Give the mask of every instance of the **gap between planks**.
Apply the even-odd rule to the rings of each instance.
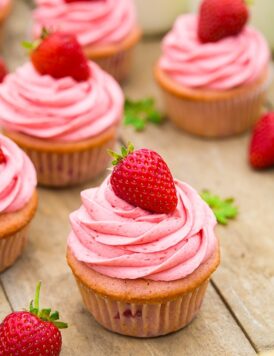
[[[239,327],[254,350],[258,355],[259,351],[255,344],[253,342],[247,331],[242,324],[239,319],[236,315],[229,303],[225,298],[225,297],[221,292],[221,291],[217,286],[213,279],[210,279],[210,283],[213,287],[219,297],[228,311],[231,315],[234,320]]]

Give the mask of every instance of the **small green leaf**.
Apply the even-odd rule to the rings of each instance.
[[[43,309],[40,311],[38,316],[43,320],[45,321],[49,320],[50,315],[51,311],[51,309],[49,308],[45,309]]]
[[[158,124],[162,123],[163,119],[161,113],[157,110],[155,106],[155,102],[153,98],[146,98],[138,101],[134,101],[127,98],[125,102],[124,111],[124,125],[130,125],[134,127],[136,131],[143,131],[148,123]]]
[[[135,152],[134,151],[134,145],[130,142],[128,142],[127,148],[128,154]]]
[[[126,147],[122,146],[121,149],[122,156],[124,159],[127,155],[128,154],[127,149]]]
[[[33,48],[33,43],[27,41],[23,41],[22,44],[23,47],[28,50],[32,50]]]
[[[53,324],[59,329],[63,329],[68,328],[68,324],[63,322],[57,321],[53,321]]]
[[[153,123],[158,124],[162,123],[163,119],[163,118],[160,113],[156,111],[153,111],[149,113],[148,117],[148,121]]]
[[[52,313],[50,317],[50,321],[55,321],[59,319],[59,313],[60,312],[56,311]]]
[[[223,199],[218,196],[213,194],[206,190],[201,193],[201,195],[202,199],[208,204],[214,213],[219,224],[226,225],[228,224],[229,219],[234,219],[238,214],[238,209],[234,204],[234,199],[232,198]]]

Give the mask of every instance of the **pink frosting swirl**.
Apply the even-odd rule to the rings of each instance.
[[[0,8],[2,8],[6,6],[10,3],[11,0],[0,0]]]
[[[178,204],[176,210],[171,214],[153,214],[136,207],[134,207],[117,197],[113,191],[108,177],[100,187],[86,190],[81,193],[82,207],[70,215],[72,230],[69,237],[68,245],[78,260],[86,264],[99,273],[112,277],[126,279],[134,279],[141,278],[164,281],[170,281],[180,279],[190,274],[212,255],[216,247],[216,238],[214,232],[216,221],[211,210],[191,187],[177,180],[175,181],[178,197]]]
[[[197,33],[198,19],[196,15],[185,15],[178,18],[172,30],[165,38],[163,42],[163,54],[159,63],[160,67],[173,79],[178,83],[186,87],[193,88],[205,88],[215,90],[225,90],[230,89],[253,82],[260,77],[267,66],[270,59],[270,52],[267,44],[262,35],[252,28],[247,27],[237,36],[228,37],[215,43],[208,43],[204,44],[199,41]]]
[[[114,44],[123,41],[137,24],[136,13],[133,0],[109,0],[87,1],[82,1],[67,3],[63,0],[36,0],[37,8],[34,12],[34,35],[40,35],[42,27],[46,27],[50,29],[59,30],[69,33],[76,34],[79,41],[82,46],[93,46]]]
[[[96,136],[121,120],[122,116],[124,98],[121,89],[114,79],[102,70],[94,63],[90,62],[91,76],[88,81],[78,82],[69,77],[56,80],[50,76],[41,76],[30,63],[25,64],[14,73],[7,76],[4,82],[0,87],[0,124],[8,129],[21,132],[37,138],[68,142],[79,141]]]
[[[24,207],[25,204],[31,199],[37,183],[36,174],[34,167],[27,155],[13,142],[9,139],[0,134],[0,146],[6,159],[5,163],[0,164],[0,213],[8,213],[17,211]]]

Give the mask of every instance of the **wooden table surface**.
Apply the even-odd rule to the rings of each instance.
[[[232,139],[207,141],[185,135],[167,122],[161,126],[151,126],[141,133],[134,132],[132,128],[122,128],[120,142],[131,140],[138,147],[145,146],[156,150],[164,156],[175,176],[188,182],[198,190],[206,188],[225,197],[232,196],[236,198],[240,211],[238,218],[226,227],[218,227],[217,232],[221,241],[222,262],[209,287],[201,312],[191,325],[177,333],[161,338],[142,340],[115,335],[101,328],[85,310],[75,283],[65,260],[66,241],[69,230],[68,214],[80,205],[80,191],[84,188],[99,184],[103,177],[94,182],[76,188],[65,190],[39,189],[40,199],[39,209],[31,229],[29,242],[24,254],[13,267],[0,275],[0,320],[12,310],[22,309],[32,297],[37,280],[43,280],[42,301],[44,306],[55,306],[61,313],[62,319],[66,320],[70,326],[63,334],[63,356],[75,355],[163,356],[202,355],[252,355],[274,350],[274,170],[259,173],[251,170],[247,163],[248,134]],[[141,98],[151,95],[157,98],[161,108],[161,101],[152,77],[151,69],[160,51],[159,40],[153,39],[140,43],[136,55],[136,60],[132,76],[124,88],[127,95],[132,98]],[[30,1],[16,0],[13,13],[8,23],[3,50],[11,71],[26,60],[24,51],[20,44],[30,31],[30,18],[31,6]],[[274,102],[274,85],[268,97]]]

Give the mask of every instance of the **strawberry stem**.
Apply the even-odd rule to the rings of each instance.
[[[254,0],[245,0],[245,2],[247,6],[251,6],[254,5]]]
[[[37,48],[41,43],[44,40],[49,36],[50,32],[47,28],[43,27],[41,31],[40,37],[32,42],[27,41],[23,41],[22,44],[22,45],[29,53],[30,54],[37,49]]]
[[[47,308],[40,310],[39,309],[39,304],[41,284],[41,281],[39,281],[36,287],[35,295],[34,300],[31,301],[29,309],[30,313],[34,314],[42,320],[46,322],[50,322],[54,324],[58,329],[63,329],[68,327],[68,324],[63,322],[59,321],[59,312],[57,311],[53,311],[55,312],[51,313],[51,308]]]
[[[122,162],[122,160],[132,153],[134,152],[134,147],[132,143],[130,142],[128,142],[127,146],[122,146],[121,149],[121,153],[116,153],[116,152],[109,149],[107,152],[114,159],[111,164],[115,166]]]
[[[41,281],[39,281],[36,288],[34,302],[34,308],[38,310],[39,310],[39,303],[40,293],[41,285]]]

